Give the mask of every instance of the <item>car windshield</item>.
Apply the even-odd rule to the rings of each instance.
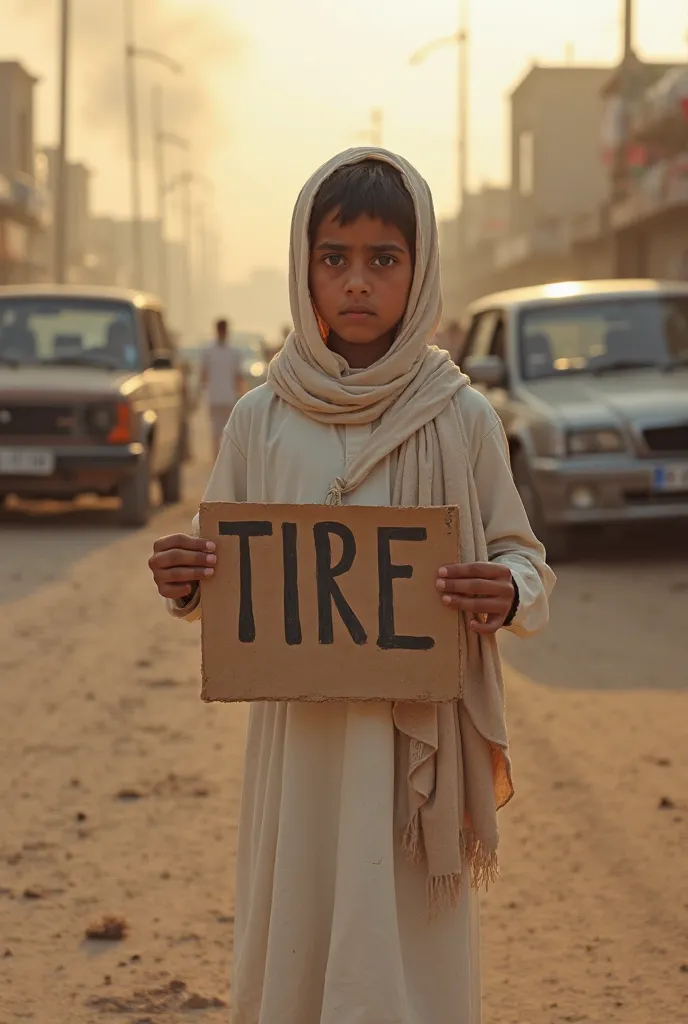
[[[526,379],[549,378],[576,372],[600,373],[631,370],[643,367],[667,367],[684,363],[688,358],[688,296],[668,296],[656,298],[618,298],[591,302],[565,303],[530,309],[521,313],[519,339],[522,370]]]
[[[133,371],[140,368],[133,309],[127,303],[84,299],[30,297],[18,299],[0,298],[0,362],[7,364],[95,366],[107,370]]]

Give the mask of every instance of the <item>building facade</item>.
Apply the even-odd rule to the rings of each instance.
[[[542,283],[617,277],[650,277],[688,280],[688,65],[645,64],[632,54],[620,68],[532,67],[511,95],[511,180],[507,195],[508,215],[497,219],[489,230],[481,219],[470,230],[471,202],[467,203],[464,231],[444,227],[450,243],[443,247],[443,278],[449,282],[447,308],[452,317],[471,300],[493,291]],[[454,238],[465,239],[456,249]]]
[[[36,239],[44,233],[48,223],[48,208],[46,198],[39,188],[36,178],[34,130],[34,91],[36,79],[17,61],[0,61],[0,283],[16,283],[40,279],[44,271],[36,261]]]

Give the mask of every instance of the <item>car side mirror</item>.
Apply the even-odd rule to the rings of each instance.
[[[470,378],[472,383],[490,388],[497,387],[502,387],[506,384],[507,374],[505,363],[499,356],[492,355],[477,357],[469,357],[464,361],[462,368]]]
[[[173,361],[170,355],[156,355],[153,360],[151,365],[153,369],[162,370],[168,370],[173,368]]]

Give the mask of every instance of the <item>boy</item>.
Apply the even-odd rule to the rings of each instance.
[[[441,309],[437,231],[429,188],[407,161],[379,149],[343,153],[315,173],[297,200],[292,226],[290,289],[295,330],[271,365],[268,383],[240,400],[226,428],[221,452],[207,488],[206,500],[416,505],[459,504],[461,509],[463,563],[438,568],[438,614],[458,614],[463,653],[463,700],[445,705],[366,703],[262,704],[251,707],[238,852],[233,1003],[235,1024],[479,1024],[480,988],[477,886],[496,872],[497,811],[513,794],[495,632],[505,625],[525,636],[545,625],[553,576],[533,535],[511,477],[503,432],[495,413],[444,352],[429,344],[439,324]],[[158,540],[149,565],[173,615],[191,620],[199,615],[199,582],[214,571],[213,545],[187,536]]]

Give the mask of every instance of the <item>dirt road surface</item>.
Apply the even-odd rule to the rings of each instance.
[[[121,532],[102,511],[4,517],[0,528],[0,1024],[93,1024],[97,1022],[164,1024],[193,1020],[227,1022],[233,923],[233,871],[246,710],[201,704],[197,629],[168,620],[158,602],[145,566],[154,536],[185,526],[194,511],[192,502],[156,515],[148,530]],[[680,538],[648,554],[604,551],[561,571],[549,632],[526,645],[508,637],[504,645],[518,797],[503,814],[503,878],[484,901],[484,1024],[603,1024],[679,1024],[688,1018],[688,553]],[[106,917],[115,917],[127,935],[117,942],[88,939],[85,932]],[[191,472],[189,493],[198,498],[203,473]]]

